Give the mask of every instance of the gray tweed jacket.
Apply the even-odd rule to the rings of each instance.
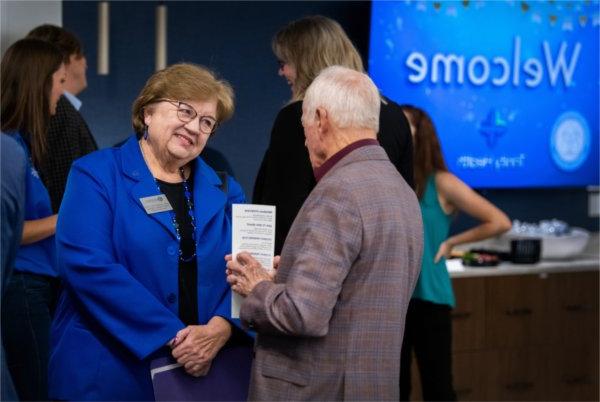
[[[421,214],[415,194],[391,163],[380,145],[360,147],[344,157],[321,179],[304,204],[293,224],[284,244],[279,268],[274,282],[261,282],[244,301],[241,311],[242,322],[258,332],[249,396],[249,400],[398,400],[400,353],[407,307],[420,270],[423,242]]]

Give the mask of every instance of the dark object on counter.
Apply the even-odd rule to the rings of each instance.
[[[511,258],[513,263],[522,264],[532,264],[536,263],[540,260],[541,250],[541,239],[537,238],[530,239],[517,239],[511,241]]]

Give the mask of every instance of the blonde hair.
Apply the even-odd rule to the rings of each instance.
[[[335,21],[323,16],[308,16],[292,22],[277,32],[272,41],[272,48],[274,53],[279,60],[293,65],[296,70],[296,78],[293,89],[293,100],[299,100],[303,99],[307,88],[321,71],[329,66],[340,65],[360,72],[364,72],[363,64],[360,55],[340,25]]]
[[[134,130],[137,134],[142,134],[145,128],[144,119],[144,108],[162,99],[170,99],[180,101],[204,101],[216,99],[217,103],[217,121],[222,122],[233,116],[234,106],[234,91],[228,82],[217,79],[214,73],[203,66],[187,63],[180,63],[168,67],[153,74],[148,80],[132,106],[132,123]]]

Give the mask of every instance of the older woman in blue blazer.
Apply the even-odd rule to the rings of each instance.
[[[231,323],[231,294],[226,283],[224,257],[231,249],[231,204],[246,201],[241,188],[232,178],[226,178],[226,183],[198,156],[220,123],[233,114],[233,91],[226,82],[217,80],[209,70],[190,64],[177,64],[156,73],[150,78],[133,105],[133,124],[136,134],[120,147],[102,150],[82,158],[73,165],[60,211],[56,236],[59,271],[65,284],[53,323],[50,368],[50,398],[64,400],[154,400],[149,361],[164,352],[171,353],[190,375],[201,376],[209,372],[211,362],[235,330]]]

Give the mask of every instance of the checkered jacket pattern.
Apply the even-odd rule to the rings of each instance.
[[[74,160],[98,149],[97,145],[86,123],[83,118],[66,97],[61,96],[58,102],[55,115],[51,118],[48,131],[46,159],[39,170],[50,195],[53,211],[57,214],[64,193],[68,174]]]
[[[423,240],[421,215],[416,195],[390,162],[383,148],[375,144],[355,149],[339,161],[317,184],[299,212],[284,243],[279,267],[274,282],[260,282],[245,300],[240,311],[243,322],[258,333],[249,396],[249,400],[275,401],[310,400],[399,400],[400,353],[408,304],[419,274],[422,255]]]

